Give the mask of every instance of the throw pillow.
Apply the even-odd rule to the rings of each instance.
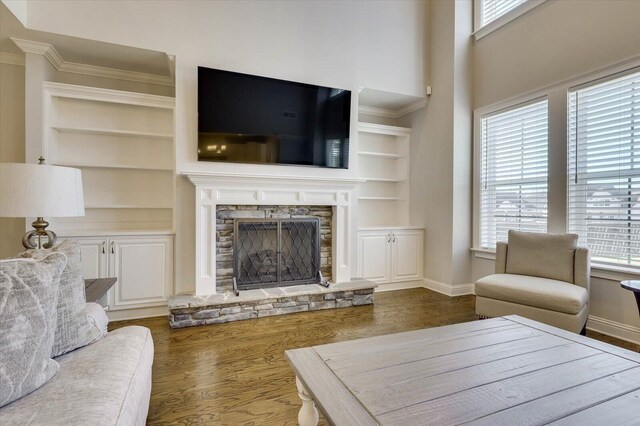
[[[578,238],[577,234],[546,234],[522,232],[510,230],[508,236],[508,241],[506,273],[533,276],[557,280],[574,283],[574,261]]]
[[[53,253],[40,260],[18,259],[0,261],[0,407],[4,406],[42,386],[55,375],[59,367],[57,362],[51,359],[51,354],[56,326],[56,308],[59,280],[66,263],[65,254]]]
[[[102,330],[89,316],[85,309],[86,302],[84,282],[82,275],[80,246],[77,241],[65,240],[51,249],[41,250],[29,250],[18,255],[23,258],[41,258],[53,252],[64,253],[67,258],[67,265],[62,274],[58,293],[57,326],[52,353],[53,358],[94,342],[105,336]]]

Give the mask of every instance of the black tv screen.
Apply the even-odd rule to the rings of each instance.
[[[312,85],[207,68],[198,67],[198,161],[299,165],[338,168],[348,168],[351,92],[347,90]]]

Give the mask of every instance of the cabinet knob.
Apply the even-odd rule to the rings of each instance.
[[[101,244],[102,250],[102,254],[105,254],[106,252],[105,248],[106,242],[107,241],[103,241]]]
[[[111,245],[111,254],[115,254],[114,243],[112,240]]]
[[[387,242],[390,243],[391,241],[391,234],[389,234],[387,235],[388,239]]]
[[[396,239],[396,238],[395,234],[391,234],[393,235],[393,239],[392,242],[395,243]]]

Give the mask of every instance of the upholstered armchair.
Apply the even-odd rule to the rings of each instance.
[[[577,234],[544,234],[509,231],[508,243],[498,243],[496,250],[495,274],[482,278],[476,282],[476,315],[483,317],[494,317],[515,314],[573,332],[585,334],[589,310],[588,306],[590,277],[590,259],[588,249],[577,247]]]

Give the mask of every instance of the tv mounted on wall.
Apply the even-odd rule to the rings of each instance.
[[[250,75],[208,68],[198,67],[198,161],[298,165],[338,168],[348,168],[351,92],[347,90],[319,86]]]

